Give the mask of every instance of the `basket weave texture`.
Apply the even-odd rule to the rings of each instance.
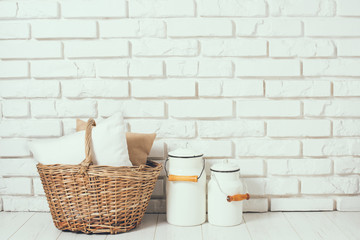
[[[136,227],[141,221],[147,207],[157,179],[162,168],[161,164],[149,160],[146,165],[142,165],[138,167],[122,167],[96,166],[92,165],[91,130],[95,123],[94,119],[89,119],[86,130],[85,139],[85,151],[86,159],[79,165],[60,165],[62,164],[48,165],[38,164],[37,166],[50,209],[55,226],[61,230],[67,230],[76,232],[93,233],[109,233],[114,234],[122,232],[126,232]]]

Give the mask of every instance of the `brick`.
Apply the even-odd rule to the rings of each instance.
[[[341,197],[337,198],[337,210],[340,211],[360,211],[360,197],[356,196],[352,196],[354,197]]]
[[[334,201],[333,199],[325,198],[272,198],[271,201],[271,211],[332,211],[334,207]]]
[[[163,197],[164,195],[164,180],[160,179],[161,180],[157,180],[152,194],[152,197]]]
[[[29,73],[29,67],[27,62],[19,61],[0,61],[0,78],[23,78],[28,77]]]
[[[95,77],[95,67],[94,63],[90,62],[74,62],[62,60],[54,60],[50,61],[44,60],[39,61],[33,61],[31,64],[31,72],[33,77],[38,78],[67,78],[90,77]]]
[[[158,138],[194,138],[196,135],[195,121],[188,121],[166,120],[137,120],[130,122],[130,127],[132,132],[141,133],[156,133]]]
[[[243,178],[245,176],[250,177],[255,177],[264,176],[264,170],[265,168],[264,161],[260,159],[237,159],[236,162],[239,167],[240,165],[240,173]]]
[[[352,157],[345,157],[343,158],[334,158],[334,172],[337,174],[360,174],[360,158]]]
[[[346,80],[344,81],[334,81],[333,84],[334,93],[333,91],[334,96],[347,97],[353,96],[355,97],[360,96],[360,81]]]
[[[119,60],[105,60],[101,61],[97,61],[96,64],[96,70],[97,76],[104,77],[112,77],[110,78],[117,77],[127,77],[128,75],[128,63],[127,61]]]
[[[135,56],[159,56],[163,57],[170,56],[196,56],[198,53],[198,42],[195,40],[182,40],[184,39],[179,40],[159,39],[142,39],[138,40],[132,41],[132,54]]]
[[[230,16],[239,17],[262,16],[266,16],[266,5],[265,1],[261,0],[250,1],[250,0],[243,1],[229,0],[222,0],[220,1],[216,0],[201,0],[198,7],[200,16],[225,16],[229,17]]]
[[[165,153],[164,146],[164,142],[158,140],[154,140],[156,141],[154,142],[152,148],[148,157],[150,158],[163,159],[164,159]],[[162,172],[161,176],[164,176],[164,171],[162,168]],[[160,162],[162,164],[164,164],[164,161],[157,161]]]
[[[163,76],[164,72],[163,62],[158,60],[132,60],[129,64],[129,76],[132,77],[159,77]]]
[[[3,21],[1,22],[0,23],[0,39],[29,39],[30,37],[30,27],[28,23],[24,22],[9,22]]]
[[[165,24],[162,20],[146,19],[142,20],[130,19],[122,19],[120,20],[107,20],[99,21],[100,36],[104,38],[123,37],[138,37],[136,38],[145,37],[150,37],[165,38]]]
[[[360,71],[359,64],[360,66],[360,61],[356,59],[331,59],[324,60],[326,59],[320,60],[307,59],[303,61],[303,75],[306,76],[348,76],[353,77],[360,76]]]
[[[26,139],[19,139],[13,138],[11,139],[1,139],[0,142],[0,157],[23,157],[30,156],[30,152],[28,147],[28,143]]]
[[[269,55],[272,57],[330,57],[335,55],[335,46],[331,40],[319,39],[271,39],[269,42]]]
[[[99,100],[98,102],[99,116],[107,117],[112,115],[117,112],[122,111],[125,117],[139,117],[143,118],[160,117],[164,117],[165,113],[165,109],[164,102],[158,101],[148,101],[150,100],[142,101],[134,101],[136,100],[128,101],[104,100]]]
[[[337,14],[340,16],[360,16],[360,5],[359,1],[355,0],[345,0],[341,1],[337,1]]]
[[[158,213],[162,213],[162,214],[166,213],[166,203],[165,199],[150,199],[148,206],[146,210],[146,213],[149,214]]]
[[[76,121],[73,119],[63,119],[62,121],[63,129],[63,133],[64,135],[68,135],[72,134],[76,132]],[[86,119],[84,119],[82,120],[86,121]],[[96,120],[95,120],[96,122],[98,121]]]
[[[313,101],[308,100],[310,101],[304,101],[304,115],[307,116],[322,116],[343,117],[360,116],[360,101],[352,100],[332,100],[334,101],[324,100]]]
[[[15,41],[5,41],[0,41],[0,58],[5,59],[30,59],[53,58],[61,58],[62,54],[61,43],[59,42],[44,42],[19,40]]]
[[[35,100],[31,101],[31,113],[32,117],[38,118],[57,117],[57,112],[55,108],[55,101],[53,100]]]
[[[243,181],[244,184],[247,188],[248,192],[252,197],[252,195],[261,196],[265,195],[266,181],[264,178],[244,178]]]
[[[2,197],[3,201],[3,205],[4,211],[23,211],[21,212],[38,211],[42,212],[44,211],[49,212],[50,210],[45,196],[40,197],[36,196],[27,197],[23,196],[4,196]]]
[[[169,109],[169,116],[177,118],[207,118],[228,117],[233,117],[233,102],[230,100],[226,100],[222,99],[220,100],[175,100],[168,103]]]
[[[193,59],[187,60],[189,59],[173,59],[171,60],[167,60],[166,63],[166,70],[167,76],[174,77],[191,77],[196,76],[198,75],[198,71],[199,65],[198,61]]]
[[[226,97],[230,97],[251,96],[263,96],[263,91],[264,93],[263,86],[263,81],[261,80],[236,80],[232,81],[223,81],[222,84],[223,88],[222,89],[223,94],[222,95]]]
[[[266,86],[266,90],[265,93],[267,97],[329,97],[331,94],[331,84],[329,81],[307,80],[269,80],[265,82]]]
[[[237,36],[253,36],[274,37],[278,37],[283,36],[292,37],[301,36],[302,32],[301,22],[299,20],[291,19],[242,19],[235,21],[236,27]]]
[[[304,156],[345,156],[360,155],[360,139],[307,139],[303,141],[303,152]]]
[[[354,136],[352,137],[360,136],[360,120],[342,119],[343,120],[333,120],[333,135],[336,136],[350,136],[348,137]]]
[[[126,17],[126,4],[125,0],[92,0],[88,1],[82,0],[74,0],[72,1],[64,1],[61,3],[62,9],[61,13],[63,17],[68,18],[88,18],[92,17],[99,18],[104,17],[108,18],[119,17]]]
[[[56,104],[56,108],[59,117],[94,117],[97,115],[96,102],[95,100],[63,100],[61,101],[57,101]]]
[[[44,98],[59,97],[60,91],[59,82],[55,81],[37,80],[12,80],[8,81],[0,81],[0,96],[4,98],[31,98],[35,97]]]
[[[132,97],[142,98],[165,97],[169,98],[174,97],[195,97],[195,82],[191,80],[178,80],[174,81],[170,80],[136,80],[131,82]]]
[[[45,192],[44,192],[42,184],[40,178],[33,178],[33,182],[34,194],[37,195],[45,195]]]
[[[237,60],[235,63],[235,75],[238,76],[248,77],[259,76],[259,77],[266,76],[277,76],[281,77],[286,76],[300,76],[300,62],[297,60],[286,60],[280,59],[282,60],[266,59],[245,59],[243,60]]]
[[[242,56],[240,57],[249,56],[256,56],[258,57],[267,55],[267,41],[263,39],[212,39],[210,40],[205,40],[201,41],[201,51],[203,56],[229,57],[235,57]]]
[[[0,161],[0,175],[5,176],[38,176],[38,174],[36,166],[37,162],[33,161],[35,160],[31,158],[1,158]]]
[[[32,22],[32,37],[40,39],[61,39],[82,38],[97,38],[96,28],[97,29],[95,21],[85,20],[41,20],[43,21]]]
[[[172,19],[167,21],[167,32],[168,36],[173,37],[217,37],[215,36],[222,37],[228,37],[233,36],[232,25],[231,21],[227,19],[198,19]]]
[[[238,140],[236,143],[237,152],[237,156],[251,156],[268,157],[285,156],[283,157],[290,156],[300,156],[300,142],[296,140],[279,140],[257,139],[244,139],[242,140]]]
[[[359,193],[359,182],[357,177],[321,177],[315,178],[305,178],[301,180],[301,193],[306,194],[350,194]]]
[[[267,123],[267,135],[271,137],[326,137],[330,136],[331,132],[331,122],[328,120],[268,120]]]
[[[355,28],[352,26],[358,26],[360,23],[360,19],[350,18],[314,18],[312,19],[306,19],[304,22],[304,32],[305,36],[320,37],[328,36],[335,37],[351,37],[360,36],[360,28]]]
[[[58,3],[56,2],[33,1],[20,1],[16,3],[18,8],[17,13],[17,18],[57,18],[58,16],[59,9],[58,8]]]
[[[170,0],[166,1],[158,0],[149,1],[145,0],[134,0],[129,2],[129,16],[132,17],[191,17],[195,16],[195,8],[193,0]]]
[[[265,132],[264,125],[264,121],[254,120],[256,121],[248,120],[239,120],[223,121],[217,120],[215,121],[198,121],[197,126],[198,124],[198,132],[200,137],[205,138],[220,138],[237,137],[260,136],[264,136]]]
[[[32,183],[30,178],[26,178],[15,177],[11,178],[2,178],[2,181],[0,177],[0,182],[3,181],[4,187],[5,188],[0,188],[0,194],[7,194],[12,195],[21,194],[28,195],[32,193]]]
[[[203,60],[199,61],[198,74],[199,77],[232,77],[233,75],[233,69],[232,62],[227,60],[210,60],[206,59],[208,60]]]
[[[115,57],[125,57],[129,56],[129,45],[128,41],[124,40],[117,40],[112,39],[112,40],[85,41],[73,41],[65,42],[64,48],[65,50],[65,57],[72,58],[91,58],[96,57],[94,58]]]
[[[300,102],[296,101],[283,100],[279,101],[259,100],[250,100],[246,101],[244,100],[240,100],[236,102],[237,110],[237,115],[243,117],[293,117],[300,116],[301,113],[300,108]]]
[[[243,206],[243,211],[246,212],[267,212],[268,210],[268,200],[267,198],[263,198],[257,199],[252,198],[247,201],[244,201]]]
[[[299,182],[297,179],[288,177],[286,178],[271,178],[267,180],[266,185],[266,194],[275,195],[281,195],[298,194],[299,190]]]
[[[61,123],[57,120],[3,120],[0,124],[0,136],[3,137],[57,137],[61,136]]]
[[[241,177],[257,177],[264,176],[264,161],[261,159],[227,159],[229,163],[237,165],[240,169],[240,173]],[[211,172],[210,170],[211,166],[215,164],[221,163],[225,160],[221,159],[206,159],[206,165],[205,169],[207,176],[211,176]]]
[[[1,2],[0,3],[0,18],[12,18],[16,17],[17,6],[16,3],[17,2],[3,1]]]
[[[338,56],[349,57],[359,57],[360,55],[360,40],[356,39],[339,39],[335,41],[335,42],[337,46],[337,54]]]
[[[27,101],[25,100],[6,100],[8,101],[3,101],[2,108],[3,108],[2,113],[3,111],[3,116],[8,117],[27,117],[29,114],[29,105]]]
[[[268,159],[267,161],[268,173],[272,175],[327,175],[332,173],[332,161],[329,159],[310,159],[305,159]]]
[[[123,98],[129,96],[129,87],[127,81],[109,80],[83,80],[79,81],[64,81],[61,83],[62,89],[62,94],[64,97],[75,98],[98,97],[109,98]]]
[[[221,158],[224,157],[232,157],[232,142],[227,140],[196,140],[182,141],[178,139],[170,141],[167,141],[167,148],[168,152],[170,152],[179,148],[189,148],[194,149],[204,154],[205,157]]]
[[[335,1],[331,0],[285,0],[281,1],[277,0],[270,0],[269,2],[270,14],[273,16],[301,16],[299,17],[308,16],[335,16]]]
[[[205,79],[207,80],[200,80],[198,83],[198,95],[202,97],[219,97],[223,95],[223,83],[228,81],[215,80],[211,80]],[[239,91],[241,89],[240,87]]]

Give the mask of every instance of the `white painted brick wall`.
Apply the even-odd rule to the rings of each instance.
[[[35,165],[28,147],[28,140],[35,138],[52,138],[75,132],[75,118],[106,118],[118,111],[123,111],[129,131],[158,134],[149,157],[163,163],[168,151],[187,146],[194,147],[205,154],[207,175],[211,165],[227,159],[241,168],[241,173],[253,198],[244,203],[244,211],[302,211],[333,210],[346,211],[359,210],[360,134],[360,0],[104,0],[55,0],[49,1],[5,0],[0,2],[0,184],[8,187],[0,189],[0,209],[8,211],[49,211]],[[163,170],[148,208],[148,212],[165,212],[165,181]]]

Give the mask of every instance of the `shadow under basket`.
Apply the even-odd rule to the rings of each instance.
[[[153,161],[148,161],[146,165],[142,165],[138,167],[121,167],[99,166],[91,165],[91,126],[95,125],[94,121],[90,118],[86,132],[86,150],[86,159],[79,165],[60,165],[62,164],[48,165],[38,164],[37,167],[50,209],[54,224],[58,229],[76,232],[93,233],[107,233],[114,234],[128,231],[139,225],[145,212],[161,169],[162,165]]]

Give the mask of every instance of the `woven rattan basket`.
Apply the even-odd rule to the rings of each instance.
[[[61,230],[67,230],[76,232],[93,233],[109,233],[113,234],[128,231],[136,227],[140,222],[144,214],[146,209],[162,166],[158,163],[149,160],[147,164],[139,167],[122,167],[96,166],[92,165],[91,136],[91,132],[92,126],[95,126],[95,121],[90,119],[87,125],[85,137],[85,147],[86,159],[79,165],[48,165],[38,164],[37,166],[50,209],[55,226]]]

